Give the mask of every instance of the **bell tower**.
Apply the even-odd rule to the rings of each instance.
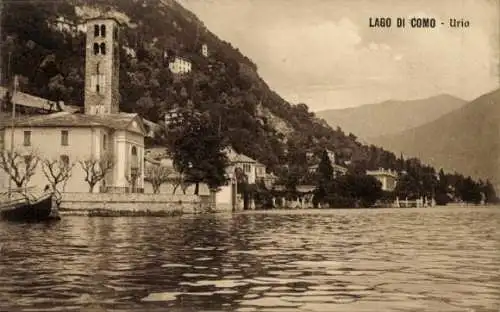
[[[85,74],[85,87],[84,100],[85,114],[95,115],[98,114],[110,114],[119,113],[119,23],[114,18],[102,17],[86,20],[86,26]]]

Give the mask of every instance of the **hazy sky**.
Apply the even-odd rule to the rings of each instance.
[[[304,102],[313,110],[345,107],[378,102],[390,99],[412,99],[447,93],[469,100],[498,87],[499,81],[499,0],[421,0],[405,1],[383,0],[178,0],[182,4],[195,13],[209,29],[221,38],[230,42],[258,65],[260,75],[284,98],[294,103]],[[439,24],[433,29],[409,28],[409,18],[414,17],[435,17]],[[392,17],[392,28],[369,28],[369,17]],[[448,26],[449,18],[466,19],[470,22],[469,28],[452,28]],[[406,17],[407,23],[406,28],[395,28],[396,17]]]

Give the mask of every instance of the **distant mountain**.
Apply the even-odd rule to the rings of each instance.
[[[406,155],[419,157],[438,168],[442,168],[449,171],[455,171],[478,178],[489,179],[500,189],[500,89],[484,95],[467,104],[459,109],[447,114],[432,122],[400,133],[382,136],[371,140],[373,144],[379,145],[396,153],[402,152]]]
[[[369,138],[396,133],[422,125],[432,121],[464,105],[466,101],[449,95],[443,94],[424,99],[401,101],[391,100],[376,104],[370,104],[352,108],[324,110],[316,113],[317,116],[324,119],[328,124],[334,128],[338,126],[347,131],[355,134],[362,139],[370,141]]]

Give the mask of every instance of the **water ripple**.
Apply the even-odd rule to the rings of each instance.
[[[0,223],[0,311],[199,311],[356,311],[389,311],[498,312],[500,308],[500,209],[496,207],[484,208],[463,208],[285,211],[258,212],[233,215],[212,215],[169,218],[101,218],[69,217],[50,225]]]

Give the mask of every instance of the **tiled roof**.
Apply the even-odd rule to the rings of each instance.
[[[57,103],[46,99],[35,96],[19,91],[14,93],[12,100],[16,105],[18,105],[42,109],[49,111],[58,111]],[[0,97],[3,98],[9,89],[4,87],[0,87]]]
[[[147,133],[148,131],[148,136],[153,137],[157,136],[155,135],[160,135],[162,131],[162,127],[158,124],[143,118],[142,120],[146,129]]]
[[[377,170],[367,170],[366,173],[367,175],[378,176],[387,176],[395,178],[398,176],[396,171],[390,170],[381,169]]]
[[[235,151],[231,148],[229,148],[226,150],[226,154],[230,162],[235,163],[258,163],[257,161],[243,154],[240,154]]]
[[[336,164],[332,164],[332,167],[334,171],[341,172],[347,172],[348,170],[347,168]],[[314,170],[312,169],[317,169],[319,166],[319,164],[309,165],[309,169]]]
[[[167,158],[169,158],[166,147],[161,146],[158,146],[154,147],[150,147],[145,150],[145,153],[149,158],[157,160]]]
[[[296,188],[297,191],[301,193],[306,193],[313,192],[316,188],[316,186],[312,185],[297,185]]]
[[[84,127],[99,126],[119,130],[123,130],[127,129],[132,121],[138,114],[119,113],[104,115],[73,114],[68,112],[59,112],[51,114],[31,116],[24,116],[14,119],[15,126],[20,127]],[[5,119],[0,121],[0,128],[4,128],[9,127],[11,123],[11,119]]]

